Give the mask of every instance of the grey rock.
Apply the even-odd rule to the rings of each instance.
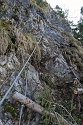
[[[1,56],[0,59],[0,65],[3,66],[7,63],[7,56]]]
[[[1,120],[0,118],[0,125],[4,125],[3,124]]]
[[[24,92],[24,86],[25,80],[24,82],[23,78],[19,77],[15,84],[14,85],[14,90],[19,91],[17,92],[22,92],[22,89]],[[10,86],[12,84],[16,77],[17,77],[18,73],[17,71],[14,71],[11,76],[10,79]]]
[[[3,115],[5,115],[5,117],[9,118],[7,119],[12,119],[12,115],[8,112],[7,112]]]
[[[2,77],[3,75],[3,77],[7,75],[7,73],[6,69],[0,66],[0,73]]]
[[[10,69],[15,69],[15,66],[20,66],[20,63],[15,55],[16,54],[10,53],[10,56],[8,58],[7,67]]]
[[[15,69],[14,64],[13,66],[12,62],[8,62],[7,65],[8,68],[11,69]]]
[[[11,119],[7,121],[4,125],[13,125],[12,120]]]
[[[58,26],[62,28],[64,30],[68,32],[71,32],[71,29],[68,24],[67,21],[62,19],[55,11],[51,9],[50,13],[50,17],[48,16],[48,20],[50,18],[50,19],[51,25],[56,26],[54,27]]]
[[[53,58],[47,62],[46,63],[46,68],[52,72],[54,72],[57,76],[62,77],[69,77],[72,75],[69,74],[70,70],[69,72],[69,67],[66,62],[62,55],[61,54],[59,55],[58,56]]]
[[[29,69],[27,73],[28,75],[28,86],[27,90],[28,94],[31,98],[32,95],[35,99],[36,97],[36,92],[42,89],[42,85],[39,79],[39,74],[38,73],[33,66],[29,64],[29,68],[28,66]],[[33,95],[33,93],[34,93],[34,94]]]
[[[20,63],[15,55],[13,55],[13,62],[14,64],[19,66],[20,64]]]
[[[0,119],[4,118],[3,117],[3,113],[2,113],[4,109],[1,105],[0,107]]]

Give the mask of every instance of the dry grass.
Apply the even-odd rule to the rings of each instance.
[[[41,6],[36,3],[36,1],[32,0],[30,0],[31,5],[35,7],[36,10],[40,10],[44,12],[45,13],[49,12],[48,11],[48,4],[45,2],[44,1],[42,6],[41,4]]]

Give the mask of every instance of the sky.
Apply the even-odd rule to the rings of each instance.
[[[45,0],[52,6],[50,7],[54,7],[53,8],[57,6],[55,5],[59,5],[62,9],[64,12],[67,8],[69,11],[68,18],[71,22],[73,19],[74,24],[77,24],[77,22],[80,18],[80,9],[83,5],[83,0]]]

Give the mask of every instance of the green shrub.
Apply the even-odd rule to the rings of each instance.
[[[44,125],[48,125],[50,122],[54,122],[53,121],[50,115],[52,109],[51,108],[52,103],[51,100],[52,102],[52,97],[51,92],[48,86],[45,84],[44,89],[45,87],[44,91],[40,92],[39,94],[39,98],[40,102],[39,102],[42,107],[44,107],[45,110],[49,112],[49,115],[47,115],[44,111],[41,119],[41,120]]]

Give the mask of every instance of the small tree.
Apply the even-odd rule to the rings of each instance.
[[[65,11],[61,10],[63,9],[57,5],[56,4],[55,11],[63,18],[67,18],[68,17],[68,13],[70,11],[66,9]]]
[[[82,41],[83,41],[83,7],[81,7],[80,14],[81,14],[80,21],[79,19],[78,23],[75,28],[72,29],[74,37],[79,40]]]

